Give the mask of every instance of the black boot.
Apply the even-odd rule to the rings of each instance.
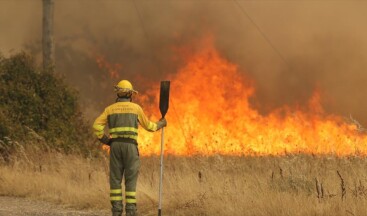
[[[122,212],[112,212],[112,216],[122,216]]]
[[[111,201],[112,209],[111,208],[112,212],[112,215],[115,216],[121,216],[123,211],[123,206],[122,201]]]
[[[126,216],[137,216],[136,210],[126,210]]]
[[[137,213],[136,204],[126,204],[126,216],[137,216]]]

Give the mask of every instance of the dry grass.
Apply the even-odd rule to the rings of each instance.
[[[295,156],[289,155],[282,157],[229,157],[219,156],[184,158],[169,156],[165,157],[164,196],[163,212],[167,215],[291,215],[364,215],[367,208],[367,161],[361,157],[342,158],[299,155]],[[64,155],[56,153],[45,153],[39,154],[39,151],[29,149],[19,153],[8,162],[0,166],[0,195],[22,196],[45,200],[80,208],[109,209],[108,163],[106,158],[93,159],[80,157],[76,155]],[[142,164],[138,186],[138,204],[140,215],[156,215],[158,194],[159,162],[159,157],[142,158]]]
[[[39,151],[33,151],[26,154],[21,154],[16,157],[11,158],[10,162],[0,166],[0,195],[5,195],[27,197],[49,201],[81,208],[105,208],[108,204],[109,194],[105,193],[108,189],[106,171],[101,160],[86,159],[75,155],[65,155],[58,153],[39,153]]]

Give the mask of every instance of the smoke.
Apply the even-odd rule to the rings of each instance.
[[[184,63],[176,51],[182,47],[193,50],[201,48],[197,38],[210,34],[214,35],[216,46],[226,59],[239,65],[239,69],[253,79],[256,86],[256,95],[252,102],[255,107],[265,114],[273,109],[284,105],[303,104],[317,87],[321,90],[327,111],[346,116],[351,115],[367,126],[367,100],[363,100],[367,92],[367,40],[366,16],[367,2],[359,1],[348,2],[342,1],[237,1],[252,19],[250,20],[234,1],[199,1],[195,0],[175,1],[164,0],[150,1],[137,0],[133,1],[109,1],[55,0],[55,32],[57,71],[65,75],[68,82],[79,90],[85,104],[84,109],[91,119],[115,98],[111,88],[121,78],[131,79],[136,88],[142,92],[150,87],[149,84],[163,79],[168,74],[174,73]],[[42,1],[16,1],[0,1],[0,50],[5,55],[25,48],[40,59],[41,41]],[[112,64],[119,64],[118,73],[120,78],[110,78],[105,68],[100,68],[95,60],[99,55]]]

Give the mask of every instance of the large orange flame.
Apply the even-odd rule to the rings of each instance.
[[[325,113],[320,103],[320,95],[317,90],[308,103],[308,107],[304,109],[294,109],[286,107],[276,110],[265,116],[259,114],[257,110],[250,107],[249,99],[254,93],[254,88],[252,82],[240,73],[236,65],[223,58],[213,46],[212,40],[208,39],[203,42],[203,46],[201,50],[187,58],[187,64],[171,77],[171,92],[170,109],[167,115],[168,125],[165,131],[165,154],[185,156],[190,155],[211,155],[215,154],[230,155],[281,155],[289,153],[324,154],[334,154],[340,156],[357,154],[362,155],[367,155],[367,136],[357,132],[355,125],[346,122],[342,117]],[[147,132],[140,130],[139,141],[139,148],[142,155],[160,154],[160,135]],[[155,98],[155,103],[142,103],[145,110],[157,110],[159,99],[159,88],[157,85],[149,94]],[[159,119],[160,115],[156,114],[151,119]]]

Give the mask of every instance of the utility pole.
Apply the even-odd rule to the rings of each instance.
[[[53,27],[54,5],[54,0],[43,0],[43,34],[42,38],[43,54],[43,68],[45,71],[49,70],[50,72],[54,72],[55,61],[54,58],[55,54],[54,53],[54,48]]]

